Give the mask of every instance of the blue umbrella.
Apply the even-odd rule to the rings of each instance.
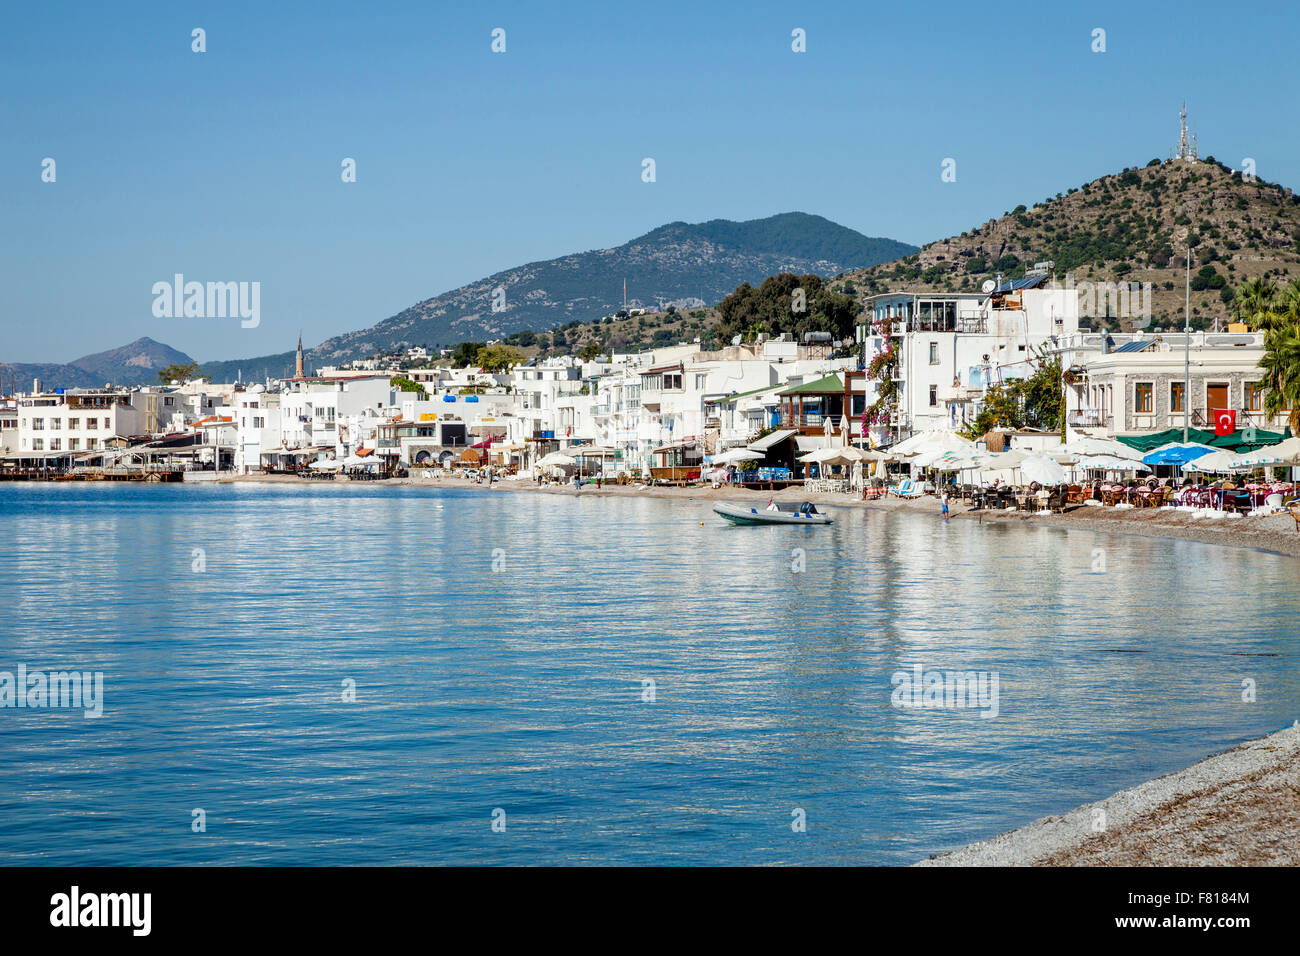
[[[1143,463],[1154,466],[1159,465],[1173,465],[1181,467],[1190,462],[1217,450],[1205,445],[1193,443],[1185,445],[1174,443],[1153,450],[1142,458]]]

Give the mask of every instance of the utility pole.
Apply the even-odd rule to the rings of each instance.
[[[1183,439],[1185,445],[1189,439],[1190,409],[1190,293],[1190,276],[1191,248],[1189,243],[1187,250],[1185,286],[1185,368],[1183,401],[1184,407],[1184,420]]]

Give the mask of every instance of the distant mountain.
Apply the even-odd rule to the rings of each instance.
[[[1027,206],[1021,205],[962,234],[927,244],[917,254],[849,274],[840,284],[861,298],[883,291],[977,291],[987,280],[1020,278],[1037,261],[1051,261],[1058,282],[1071,272],[1077,284],[1113,282],[1151,283],[1153,323],[1181,327],[1186,294],[1186,249],[1192,246],[1191,319],[1194,329],[1230,314],[1235,289],[1248,279],[1263,276],[1282,282],[1300,276],[1300,196],[1290,189],[1258,179],[1245,181],[1240,173],[1210,158],[1198,163],[1158,160],[1103,177]],[[1090,316],[1091,324],[1127,327],[1128,319]]]
[[[158,383],[157,371],[173,364],[183,364],[193,361],[188,355],[147,337],[143,337],[128,345],[84,356],[68,364],[14,363],[0,363],[0,367],[7,379],[12,375],[18,390],[30,391],[34,379],[40,379],[43,388],[94,388],[109,384],[126,386]]]
[[[656,309],[671,304],[684,308],[716,303],[745,281],[755,283],[776,272],[814,273],[827,277],[916,253],[917,247],[890,239],[872,238],[818,216],[794,212],[751,221],[714,220],[698,224],[672,222],[618,247],[568,255],[507,270],[416,304],[366,330],[343,334],[309,350],[306,357],[308,369],[417,345],[447,347],[462,341],[495,339],[523,330],[544,331],[572,322],[596,319],[622,308],[625,279],[629,305]],[[203,364],[203,369],[217,380],[229,380],[242,369],[250,378],[293,374],[293,352],[278,355]],[[493,311],[493,295],[498,288],[505,294],[499,311]]]

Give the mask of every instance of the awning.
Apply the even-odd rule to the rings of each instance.
[[[828,447],[828,438],[824,436],[806,435],[800,435],[795,437],[796,446],[800,452],[806,452]]]
[[[678,449],[685,449],[694,448],[698,445],[696,441],[684,441],[666,445],[652,450],[649,454],[655,454],[672,451]],[[569,449],[570,453],[579,454],[573,448]]]
[[[762,438],[750,443],[747,447],[756,451],[764,451],[797,434],[797,429],[780,429]]]

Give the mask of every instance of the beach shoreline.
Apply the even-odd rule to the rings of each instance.
[[[1148,781],[1060,815],[1044,817],[1021,827],[914,864],[918,866],[1225,866],[1300,865],[1300,723],[1212,755],[1188,767]]]

